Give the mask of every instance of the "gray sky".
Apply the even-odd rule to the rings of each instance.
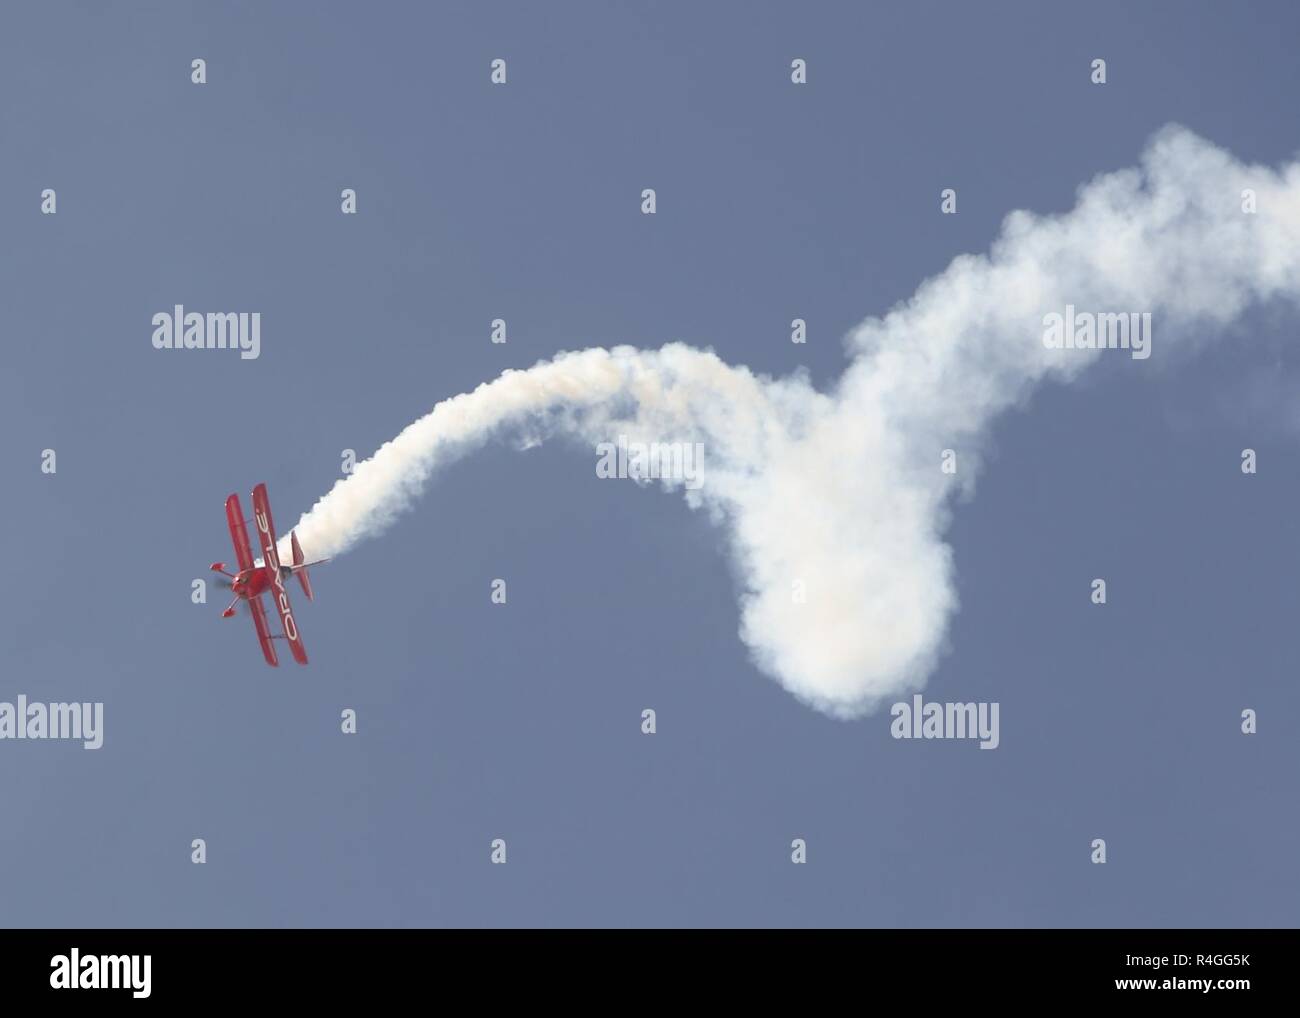
[[[755,669],[738,637],[734,580],[717,531],[676,496],[595,477],[591,449],[495,445],[446,471],[396,527],[313,574],[317,603],[295,600],[312,665],[265,668],[248,619],[220,620],[221,592],[194,606],[189,585],[213,559],[232,560],[220,502],[265,479],[282,530],[339,478],[342,449],[368,454],[439,400],[564,349],[683,340],[772,375],[803,368],[823,387],[844,370],[843,335],[866,316],[882,314],[960,253],[985,251],[1008,210],[1064,211],[1094,174],[1133,164],[1152,131],[1176,120],[1245,160],[1277,164],[1300,148],[1288,102],[1300,89],[1290,5],[1088,4],[1069,14],[1037,5],[692,4],[180,4],[8,5],[0,17],[0,286],[7,339],[0,385],[0,446],[7,469],[0,697],[105,702],[104,748],[0,740],[0,864],[8,875],[4,925],[505,925],[1294,926],[1298,916],[1294,648],[1297,364],[1294,313],[1256,312],[1202,357],[1107,363],[1071,387],[1049,385],[997,424],[975,498],[957,505],[950,533],[962,606],[926,698],[1001,703],[1001,746],[893,740],[887,712],[846,723],[813,712]],[[151,315],[173,306],[262,312],[262,356],[155,351]],[[959,215],[938,215],[941,188],[959,189]],[[1104,609],[1086,598],[1094,575],[1111,585]],[[791,58],[809,60],[809,85],[789,84]],[[341,188],[357,188],[359,215],[339,214]],[[492,58],[508,59],[509,85],[489,84]],[[641,188],[658,190],[657,216],[639,215]],[[789,343],[790,318],[808,320],[809,343]],[[489,603],[492,578],[508,579],[509,604]],[[507,839],[509,864],[489,864],[491,839]],[[358,710],[359,734],[339,733],[342,708]],[[1090,85],[1088,64],[1107,58],[1108,84]],[[487,342],[495,317],[509,321],[507,345]],[[1239,733],[1245,707],[1259,711],[1259,735]],[[790,864],[791,839],[807,840],[808,865]],[[38,213],[43,188],[58,191],[57,215]],[[1247,445],[1260,455],[1254,478],[1237,466]],[[207,59],[208,84],[190,84],[193,58]],[[190,863],[191,839],[207,839],[208,863]],[[645,707],[658,711],[657,735],[638,730]],[[43,448],[57,450],[57,474],[40,473]],[[1109,862],[1088,862],[1100,836]]]

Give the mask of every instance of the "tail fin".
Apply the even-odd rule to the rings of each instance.
[[[294,568],[306,597],[310,600],[314,600],[313,592],[311,587],[303,553],[295,532],[291,532],[291,539],[292,557]]]

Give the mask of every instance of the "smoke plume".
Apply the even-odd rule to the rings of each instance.
[[[566,353],[445,400],[360,464],[302,517],[296,528],[309,557],[335,556],[379,533],[419,496],[434,471],[503,434],[534,441],[560,435],[591,444],[615,441],[704,443],[704,484],[695,491],[670,478],[662,482],[715,519],[731,550],[740,587],[740,635],[757,665],[801,700],[835,717],[855,717],[923,684],[936,663],[956,602],[950,551],[944,540],[954,488],[973,483],[985,426],[1046,378],[1068,381],[1101,356],[1131,356],[1117,350],[1051,349],[1044,344],[1044,316],[1070,305],[1092,312],[1151,312],[1155,359],[1186,337],[1219,330],[1254,303],[1300,297],[1300,162],[1274,169],[1245,165],[1184,129],[1171,125],[1153,137],[1138,167],[1102,175],[1080,189],[1074,209],[1056,217],[1012,212],[988,255],[959,257],[883,318],[868,318],[848,336],[849,365],[831,392],[818,392],[801,376],[772,380],[726,364],[713,354],[674,343],[654,352],[622,347]],[[956,474],[939,469],[945,448],[958,454]],[[1257,214],[1246,212],[1244,190],[1253,190]]]

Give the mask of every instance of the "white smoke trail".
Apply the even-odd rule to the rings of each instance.
[[[1239,164],[1230,155],[1179,127],[1168,127],[1153,137],[1139,168],[1103,175],[1081,189],[1075,209],[1057,217],[1009,214],[989,256],[962,256],[884,318],[866,320],[849,338],[850,365],[831,394],[819,394],[800,376],[772,381],[680,344],[649,352],[623,347],[568,353],[441,402],[334,486],[296,526],[309,556],[334,556],[381,530],[419,494],[433,471],[501,433],[573,437],[593,444],[627,434],[632,441],[704,443],[705,484],[685,497],[714,516],[728,536],[741,584],[741,636],[759,665],[800,699],[836,717],[858,717],[905,690],[921,688],[933,667],[956,603],[949,550],[943,540],[954,478],[940,472],[940,450],[958,450],[960,484],[972,484],[982,433],[992,417],[1018,401],[1046,375],[1068,381],[1102,352],[1048,349],[1043,342],[1043,316],[1068,304],[1091,311],[1152,311],[1155,358],[1193,324],[1224,325],[1254,302],[1300,296],[1300,162],[1276,170]],[[1242,192],[1255,191],[1258,215],[1243,212]],[[804,604],[793,597],[797,582],[807,589]]]

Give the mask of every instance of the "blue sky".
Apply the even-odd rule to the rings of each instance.
[[[802,369],[824,387],[844,370],[843,335],[903,299],[960,253],[985,251],[1008,210],[1064,211],[1095,174],[1133,164],[1153,130],[1178,121],[1244,160],[1274,164],[1295,155],[1296,12],[1287,5],[1090,4],[1070,14],[1036,5],[860,4],[294,4],[10,5],[0,17],[0,282],[8,339],[0,382],[0,447],[7,469],[0,697],[105,702],[105,746],[0,741],[0,864],[12,877],[0,917],[8,925],[437,925],[1294,926],[1296,919],[1294,604],[1295,312],[1255,311],[1207,353],[1138,371],[1112,361],[1070,387],[1050,385],[997,423],[975,498],[958,504],[949,533],[962,605],[926,697],[1001,703],[1001,746],[893,741],[887,713],[847,723],[813,712],[755,669],[738,637],[734,580],[717,530],[674,495],[596,478],[589,448],[493,446],[441,473],[413,513],[314,575],[316,603],[296,602],[312,665],[264,668],[248,621],[190,601],[190,581],[229,551],[220,502],[265,479],[283,529],[336,481],[344,448],[367,455],[440,400],[565,349],[682,340],[774,376]],[[263,312],[262,357],[158,352],[149,345],[151,314],[175,305]],[[1111,586],[1104,611],[1087,603],[1087,581],[1103,574]],[[959,215],[936,214],[941,188],[959,189]],[[1237,466],[1244,446],[1259,451],[1260,473],[1246,479]],[[809,85],[790,86],[791,58],[809,60]],[[359,215],[339,214],[341,188],[357,188]],[[492,58],[508,59],[509,85],[489,84]],[[639,215],[641,188],[658,190],[657,216]],[[1109,83],[1091,86],[1087,65],[1106,57]],[[509,580],[508,605],[489,603],[492,578]],[[507,345],[487,342],[495,317],[510,322]],[[788,342],[794,316],[809,321],[809,343]],[[489,863],[492,838],[507,839],[509,864]],[[358,711],[358,735],[340,734],[339,711]],[[807,840],[809,864],[790,864],[791,839]],[[1259,735],[1238,731],[1246,707],[1259,711]],[[58,190],[57,215],[38,213],[45,187]],[[193,58],[207,60],[208,84],[190,84]],[[1107,865],[1088,863],[1096,837],[1107,839]],[[658,711],[657,735],[638,730],[645,707]],[[191,839],[207,840],[208,862],[190,863]],[[57,450],[57,474],[40,473],[43,448]]]

